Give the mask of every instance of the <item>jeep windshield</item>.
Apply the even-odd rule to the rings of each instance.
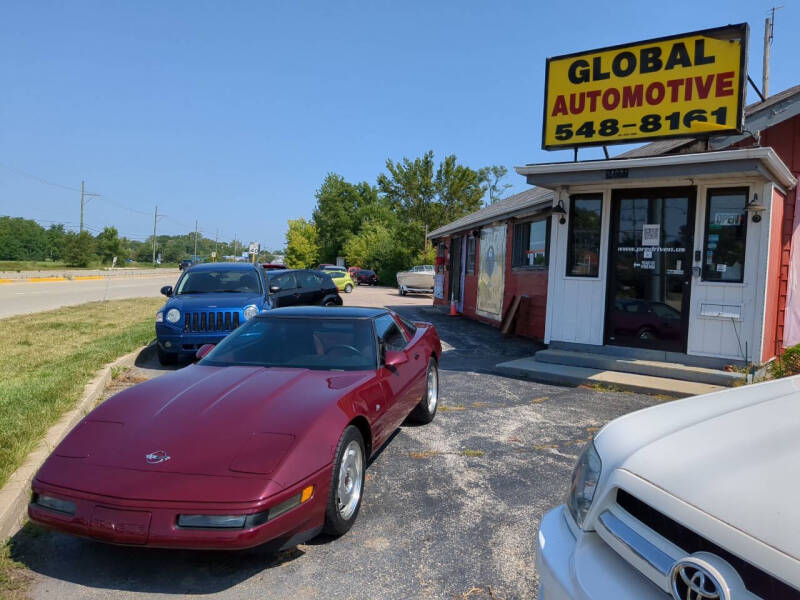
[[[238,293],[261,294],[261,285],[255,272],[236,270],[222,270],[218,271],[188,271],[178,283],[176,294],[180,295],[193,294],[222,293]]]
[[[214,366],[249,366],[299,368],[319,370],[371,370],[377,367],[377,347],[372,321],[368,319],[279,317],[259,316],[245,323],[229,335],[202,360],[199,364]]]

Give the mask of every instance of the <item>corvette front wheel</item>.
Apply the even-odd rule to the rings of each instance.
[[[426,388],[425,393],[417,406],[412,411],[409,416],[414,421],[418,423],[425,424],[430,423],[435,416],[438,404],[439,380],[438,365],[435,357],[430,357],[426,373]]]
[[[366,464],[365,447],[362,435],[355,426],[350,425],[344,430],[337,447],[333,468],[331,484],[325,517],[324,532],[332,536],[340,536],[347,532],[355,521],[361,505]]]

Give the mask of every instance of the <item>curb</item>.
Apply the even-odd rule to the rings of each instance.
[[[63,415],[59,421],[48,429],[44,437],[27,457],[23,463],[10,477],[0,491],[0,544],[19,530],[27,514],[27,508],[30,498],[30,488],[33,477],[55,447],[94,406],[103,393],[111,378],[112,368],[122,366],[133,366],[138,356],[150,346],[144,346],[118,359],[102,368],[98,374],[85,386],[82,396],[75,407]]]

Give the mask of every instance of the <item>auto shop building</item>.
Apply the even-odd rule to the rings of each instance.
[[[499,326],[505,323],[511,332],[544,341],[554,347],[589,350],[611,346],[657,351],[666,359],[711,366],[733,363],[764,363],[786,347],[800,342],[800,215],[797,179],[800,175],[800,85],[746,107],[744,132],[700,138],[682,138],[657,141],[607,160],[525,165],[516,169],[534,187],[429,233],[439,250],[435,304],[449,306],[452,300],[463,315]]]

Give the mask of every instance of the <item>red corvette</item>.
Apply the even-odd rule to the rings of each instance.
[[[438,398],[438,362],[442,346],[432,324],[408,322],[386,309],[289,307],[253,317],[206,354],[199,363],[122,391],[95,409],[57,446],[35,477],[29,515],[33,521],[69,533],[113,543],[157,547],[229,549],[252,547],[271,540],[287,548],[323,532],[340,536],[350,528],[359,512],[367,462],[407,417],[426,424],[435,417]]]

